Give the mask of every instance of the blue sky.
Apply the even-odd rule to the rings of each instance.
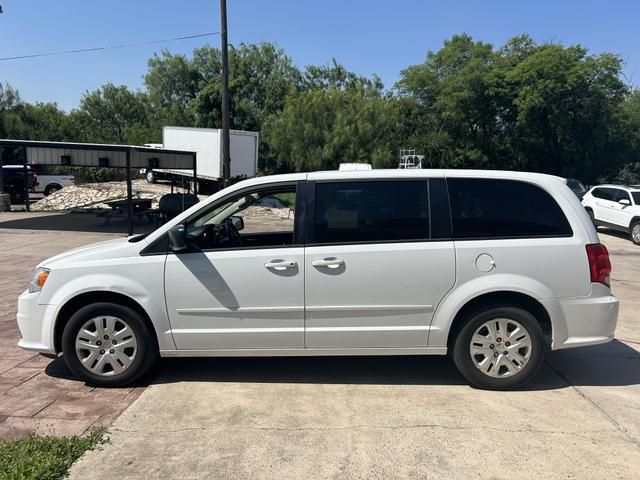
[[[298,66],[327,63],[334,57],[348,68],[364,75],[378,74],[388,87],[392,86],[405,66],[422,62],[428,50],[437,50],[452,34],[465,32],[477,39],[499,45],[514,35],[527,32],[538,42],[556,41],[568,44],[580,43],[594,53],[606,51],[620,54],[626,62],[625,73],[637,86],[640,82],[640,36],[638,29],[640,1],[545,0],[527,1],[485,0],[445,0],[441,1],[389,0],[228,0],[229,38],[232,43],[270,41],[285,49]],[[0,57],[60,50],[130,43],[219,30],[219,0],[0,0],[5,13],[0,16]],[[54,101],[66,110],[76,107],[84,91],[95,89],[107,82],[125,84],[134,89],[142,88],[147,59],[164,46],[155,45],[75,55],[0,62],[0,79],[19,89],[23,98],[29,101]],[[205,42],[219,46],[218,36],[163,45],[174,53],[188,53]]]

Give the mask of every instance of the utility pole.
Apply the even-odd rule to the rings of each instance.
[[[229,121],[228,76],[229,78],[228,57],[227,28],[227,23],[226,0],[220,0],[221,39],[221,59],[222,65],[221,72],[222,80],[221,103],[222,101],[221,109],[222,117],[221,121],[222,131],[222,150],[223,172],[224,187],[230,185],[230,144]]]
[[[4,194],[4,179],[3,160],[3,147],[0,147],[0,194]]]

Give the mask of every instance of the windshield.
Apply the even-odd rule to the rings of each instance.
[[[636,191],[638,192],[631,192],[631,194],[633,198],[634,204],[639,205],[640,205],[640,191]]]
[[[193,224],[196,227],[213,224],[219,224],[228,218],[250,206],[260,199],[260,196],[257,192],[252,194],[243,196],[222,204],[196,220]]]

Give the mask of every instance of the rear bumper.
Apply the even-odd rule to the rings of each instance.
[[[587,297],[552,299],[542,299],[541,302],[551,315],[553,335],[552,350],[562,349],[593,345],[607,342],[613,339],[617,323],[619,308],[619,302],[616,297],[611,294],[610,289],[603,285],[593,283],[591,295]]]

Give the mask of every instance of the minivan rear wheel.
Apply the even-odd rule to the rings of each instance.
[[[87,305],[71,316],[63,331],[62,340],[62,348],[65,361],[72,372],[90,385],[106,387],[115,387],[127,385],[137,380],[151,368],[157,356],[157,349],[147,326],[139,313],[129,307],[105,302]]]
[[[521,308],[508,306],[496,306],[477,311],[470,315],[455,339],[453,350],[453,359],[458,369],[471,385],[477,388],[496,390],[507,390],[519,387],[529,382],[536,374],[543,363],[545,351],[544,337],[539,323],[531,313]]]

